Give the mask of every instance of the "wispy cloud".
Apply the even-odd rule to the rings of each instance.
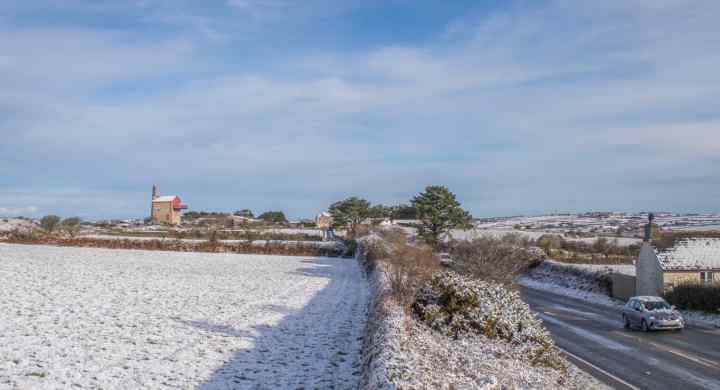
[[[429,183],[449,183],[476,215],[586,208],[675,208],[687,210],[717,209],[716,198],[696,196],[677,202],[678,189],[662,192],[660,176],[705,177],[717,166],[719,124],[716,103],[720,99],[720,43],[714,18],[720,6],[711,2],[596,2],[591,4],[563,1],[468,12],[448,20],[433,39],[399,42],[388,36],[381,44],[353,47],[317,46],[312,36],[298,37],[295,23],[283,30],[274,17],[305,18],[305,25],[318,24],[316,34],[328,34],[319,25],[327,13],[278,1],[235,1],[215,3],[211,10],[151,1],[132,5],[149,12],[129,18],[128,27],[1,25],[2,35],[13,39],[0,41],[0,126],[1,144],[0,185],[7,205],[33,204],[48,210],[62,203],[64,212],[103,216],[126,216],[146,212],[144,189],[157,180],[166,190],[180,192],[193,208],[284,208],[295,216],[310,215],[338,197],[359,193],[378,201],[402,201]],[[127,206],[111,210],[101,204],[74,201],[84,191],[119,198]],[[720,191],[718,182],[694,180],[685,189]],[[238,43],[234,38],[242,24],[252,19],[254,35]],[[300,50],[272,50],[292,38]],[[132,14],[136,11],[106,9],[101,12]],[[643,178],[644,187],[628,188],[638,178]],[[230,16],[216,13],[220,8],[231,8]],[[147,32],[130,21],[154,27]]]
[[[0,216],[10,217],[17,216],[26,216],[30,217],[32,216],[36,216],[39,210],[39,208],[35,206],[11,207],[4,207],[0,206]]]

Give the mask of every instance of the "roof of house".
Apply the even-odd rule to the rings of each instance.
[[[686,238],[679,241],[672,247],[657,254],[658,259],[663,270],[685,270],[689,271],[696,270],[720,269],[720,238]]]
[[[175,197],[176,198],[178,197],[174,195],[170,195],[168,196],[161,196],[154,199],[153,198],[153,202],[170,202],[174,201]]]

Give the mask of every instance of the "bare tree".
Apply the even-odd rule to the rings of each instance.
[[[53,215],[47,215],[41,219],[40,224],[41,228],[47,232],[48,233],[52,233],[58,226],[61,220],[59,216]]]
[[[81,226],[81,219],[77,217],[70,217],[72,218],[67,218],[63,220],[60,224],[61,229],[65,232],[72,237],[75,237],[79,231]]]

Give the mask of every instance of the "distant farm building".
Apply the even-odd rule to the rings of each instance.
[[[322,232],[323,241],[328,241],[336,239],[334,233],[332,226],[333,222],[333,218],[331,214],[327,212],[322,212],[316,216],[315,221],[316,225]]]
[[[180,224],[182,210],[187,209],[187,205],[182,204],[180,197],[175,195],[163,196],[158,196],[157,186],[153,186],[151,216],[152,223],[162,223],[174,225]]]
[[[322,212],[316,216],[315,222],[317,227],[320,229],[325,230],[330,228],[332,224],[333,220],[333,218],[331,214],[327,212]]]

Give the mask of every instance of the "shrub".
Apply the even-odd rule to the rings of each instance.
[[[343,243],[345,247],[345,253],[342,255],[345,257],[352,257],[356,255],[356,253],[358,246],[357,241],[353,240],[344,240]]]
[[[383,229],[360,239],[363,246],[364,258],[364,265],[367,269],[371,269],[378,263],[382,264],[388,278],[390,293],[400,306],[409,310],[420,287],[430,279],[433,273],[439,270],[439,260],[433,253],[431,247],[425,246],[419,247],[408,245],[406,235],[402,229]]]
[[[415,296],[422,285],[426,283],[439,268],[439,261],[433,253],[430,247],[416,247],[407,245],[403,245],[392,252],[391,256],[388,256],[385,261],[389,266],[387,270],[390,287],[392,293],[400,305],[409,310],[410,307],[415,300]]]
[[[463,274],[468,274],[483,280],[493,281],[506,284],[511,283],[515,277],[537,263],[541,260],[524,246],[527,242],[511,236],[498,238],[490,236],[482,236],[469,241],[458,242],[452,249],[453,269]]]
[[[74,237],[79,231],[81,226],[81,222],[80,218],[76,217],[70,217],[72,218],[67,218],[63,220],[60,224],[61,229],[66,233],[72,237]]]
[[[219,241],[218,234],[217,230],[213,230],[210,232],[210,236],[208,238],[208,244],[215,246],[219,244]]]
[[[47,232],[48,233],[52,233],[57,227],[61,220],[59,216],[53,215],[47,215],[41,219],[40,224],[41,228]]]
[[[376,236],[369,236],[362,240],[365,257],[368,261],[373,262],[385,259],[390,256],[392,248],[389,244],[380,238]]]
[[[288,222],[284,212],[280,211],[268,211],[263,213],[262,212],[258,218],[266,222],[273,223],[286,223]]]
[[[600,270],[587,269],[574,266],[570,264],[563,264],[552,261],[547,261],[533,271],[535,274],[559,276],[563,276],[579,283],[574,284],[575,287],[584,285],[587,286],[598,286],[606,295],[611,295],[612,287],[612,283],[611,270],[608,268]],[[565,286],[570,288],[570,285]]]
[[[524,350],[524,355],[534,364],[539,364],[556,368],[565,368],[554,346],[552,339],[539,320],[531,311],[527,304],[523,302],[518,293],[508,290],[502,284],[466,278],[450,270],[437,274],[419,290],[412,308],[417,317],[432,328],[456,339],[461,335],[480,335],[493,339],[500,339],[517,345]]]
[[[392,228],[390,229],[383,229],[378,232],[381,237],[388,243],[393,246],[401,246],[407,244],[408,236],[404,229],[398,228]]]
[[[190,242],[178,240],[163,240],[159,239],[149,240],[117,239],[99,239],[87,237],[65,238],[59,237],[39,236],[31,232],[12,232],[5,241],[12,243],[25,244],[45,244],[76,247],[88,247],[118,249],[131,249],[194,252],[213,252],[251,254],[271,254],[276,255],[337,257],[343,254],[343,248],[339,247],[331,248],[299,243],[268,242],[264,245],[255,245],[250,242],[244,242],[233,244],[218,242],[203,241],[199,242]]]
[[[366,236],[370,234],[370,226],[366,225],[356,225],[354,231],[350,231],[348,232],[348,236],[352,238],[358,238]]]
[[[39,240],[40,238],[37,232],[33,230],[27,229],[14,229],[7,234],[7,241],[14,243],[33,243]]]
[[[710,284],[684,283],[676,286],[666,292],[664,296],[667,301],[681,309],[692,310],[698,310],[717,313],[720,312],[720,283]]]
[[[562,249],[564,241],[561,235],[553,234],[544,234],[536,240],[536,245],[544,249],[545,252],[551,257],[555,251]]]

